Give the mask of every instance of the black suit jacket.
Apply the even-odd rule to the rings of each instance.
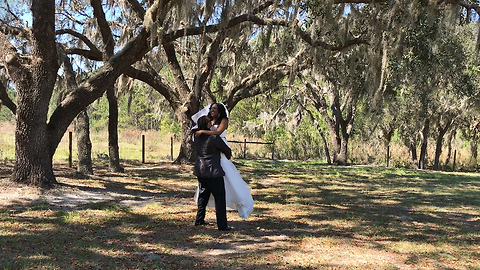
[[[231,157],[231,150],[226,144],[220,136],[214,135],[209,135],[203,134],[195,138],[194,143],[195,146],[196,158],[194,169],[194,175],[200,178],[214,178],[221,177],[225,175],[220,163],[221,152],[223,152],[229,160]]]

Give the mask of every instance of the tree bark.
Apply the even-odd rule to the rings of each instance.
[[[338,165],[346,165],[347,163],[347,157],[348,141],[348,136],[347,134],[343,134],[341,140],[340,152],[337,156],[337,160],[334,163]],[[347,137],[345,137],[346,135]]]
[[[327,141],[325,137],[325,135],[320,126],[320,125],[317,120],[313,114],[306,106],[306,104],[304,104],[297,98],[294,99],[298,102],[297,103],[302,107],[302,109],[306,111],[310,119],[314,124],[318,132],[322,139],[324,149],[327,162],[327,164],[331,165],[332,164],[329,152],[329,149]],[[298,76],[302,76],[300,73]]]
[[[410,149],[412,156],[412,164],[414,168],[415,169],[419,169],[418,159],[417,154],[416,144],[413,140],[410,145]]]
[[[447,166],[450,164],[450,160],[452,155],[452,143],[454,136],[455,138],[456,130],[453,130],[453,131],[449,133],[447,140],[447,155],[444,166],[443,170],[446,170]]]
[[[52,166],[52,158],[65,132],[78,113],[102,95],[109,86],[113,85],[117,78],[121,74],[131,65],[142,58],[151,49],[149,39],[151,30],[144,27],[139,30],[137,35],[126,45],[87,78],[84,84],[67,95],[54,111],[47,124],[48,110],[59,66],[57,60],[57,56],[55,40],[55,0],[32,0],[31,5],[33,23],[27,39],[29,47],[29,56],[21,57],[6,35],[0,35],[0,61],[14,84],[17,91],[17,123],[15,135],[16,152],[15,165],[11,178],[14,182],[25,183],[45,187],[52,187],[56,182]],[[152,20],[162,24],[166,13],[161,13],[159,17],[157,12],[166,6],[154,5],[146,11]]]
[[[120,165],[118,139],[118,103],[115,91],[115,87],[112,85],[106,90],[109,107],[108,136],[109,162],[109,169],[113,172],[124,172],[124,168]],[[91,0],[90,3],[93,8],[95,17],[101,34],[105,50],[103,58],[106,59],[110,59],[114,54],[115,43],[113,38],[112,31],[106,19],[105,11],[104,13],[101,0]]]
[[[476,166],[477,162],[478,150],[478,137],[477,132],[475,129],[473,132],[473,135],[470,141],[471,162],[473,164],[470,164]]]
[[[90,139],[89,118],[88,114],[86,109],[77,115],[76,121],[74,123],[74,131],[76,135],[77,139],[77,152],[78,159],[77,172],[81,174],[93,175],[93,167],[92,163],[91,154],[92,144]]]
[[[110,171],[115,172],[124,172],[124,168],[120,164],[119,152],[118,141],[118,104],[117,99],[115,93],[115,88],[113,85],[107,89],[107,97],[109,105],[109,110],[108,133],[108,138],[109,160],[109,167]]]
[[[419,169],[425,169],[426,167],[426,159],[427,151],[428,137],[430,125],[430,120],[427,118],[426,118],[424,123],[424,127],[421,134],[422,136],[422,140],[420,156],[419,163]]]
[[[77,156],[78,158],[77,173],[91,175],[93,174],[93,169],[91,156],[91,152],[92,144],[90,139],[89,118],[86,109],[79,113],[75,119],[74,124],[74,131],[76,135],[77,139]],[[77,79],[70,60],[66,54],[62,46],[59,46],[59,54],[63,59],[63,63],[66,82],[70,92],[78,88]]]
[[[6,106],[13,114],[16,114],[16,110],[17,108],[16,104],[12,101],[8,95],[7,90],[7,89],[4,83],[0,82],[0,109],[2,105]]]
[[[442,150],[443,139],[446,133],[450,127],[452,123],[452,120],[450,119],[449,118],[447,122],[446,122],[444,127],[439,126],[439,132],[436,141],[436,147],[434,163],[433,170],[438,170],[440,161],[439,161]]]
[[[48,188],[53,187],[56,182],[52,166],[53,154],[50,150],[50,145],[46,121],[50,99],[56,79],[56,72],[59,68],[55,42],[55,0],[33,0],[32,5],[32,14],[33,20],[31,36],[34,44],[42,44],[42,46],[34,46],[32,50],[33,58],[30,63],[31,67],[22,66],[17,58],[11,59],[6,69],[16,85],[18,105],[16,112],[17,116],[15,135],[15,164],[11,178],[15,182],[33,185]]]
[[[178,157],[174,161],[175,164],[180,164],[193,163],[195,160],[195,155],[193,144],[192,135],[190,130],[192,123],[191,119],[188,115],[184,113],[180,112],[176,113],[177,117],[181,124],[182,134],[185,134],[182,136],[181,143]]]

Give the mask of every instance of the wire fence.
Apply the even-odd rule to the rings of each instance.
[[[178,135],[171,133],[164,133],[157,131],[145,131],[123,130],[118,132],[120,160],[125,160],[138,161],[143,163],[147,163],[163,161],[171,161],[175,159],[179,153],[181,141]],[[244,140],[228,140],[229,144],[232,149],[233,158],[254,159],[274,159],[275,155],[275,148],[274,143],[253,141],[241,138]],[[68,164],[72,167],[78,160],[78,152],[76,144],[76,134],[72,131],[67,131],[58,146],[53,158],[54,163]],[[14,127],[5,128],[4,124],[0,126],[0,161],[6,163],[14,161],[15,157],[15,150]],[[94,162],[108,162],[108,132],[100,131],[102,132],[93,132],[90,134],[92,145],[92,158]]]
[[[175,160],[180,150],[181,139],[179,135],[160,131],[119,130],[119,141],[120,159],[149,163]],[[358,142],[352,142],[349,148],[349,161],[353,164],[372,164],[390,167],[411,167],[412,165],[409,149],[397,145],[393,147],[363,145]],[[285,145],[277,145],[272,142],[261,142],[231,134],[227,139],[232,150],[233,158],[246,159],[281,160],[285,159]],[[469,150],[457,144],[452,151],[450,161],[445,163],[447,150],[442,155],[440,161],[442,170],[462,170],[472,168],[478,168],[477,161],[472,159]],[[68,164],[72,165],[78,162],[75,132],[67,131],[62,139],[53,158],[54,163]],[[0,162],[8,163],[15,161],[15,127],[6,123],[0,123]],[[100,162],[104,163],[108,162],[108,131],[100,131],[90,133],[92,145],[92,160],[96,163]],[[428,154],[430,163],[426,166],[431,168],[434,154],[432,148]],[[325,156],[319,155],[318,160]]]

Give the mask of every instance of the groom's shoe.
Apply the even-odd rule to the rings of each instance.
[[[220,231],[231,231],[232,229],[232,227],[225,227],[227,228],[217,229]]]
[[[203,226],[208,225],[208,223],[204,221],[200,222],[195,222],[195,226]]]

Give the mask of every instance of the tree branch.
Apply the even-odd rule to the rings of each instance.
[[[13,114],[16,114],[16,110],[17,108],[16,104],[12,101],[8,95],[7,90],[3,82],[0,82],[0,107],[1,109],[1,105],[5,105],[7,108],[11,110]]]
[[[206,33],[212,33],[227,29],[232,28],[244,22],[251,21],[249,22],[258,23],[264,25],[269,23],[276,24],[285,24],[287,21],[279,20],[262,19],[252,14],[258,13],[266,9],[274,3],[273,1],[267,1],[256,8],[253,9],[251,14],[243,14],[233,18],[227,23],[220,23],[213,25],[186,28],[173,31],[164,35],[163,42],[170,42],[178,38],[187,36],[198,35]]]
[[[103,59],[103,54],[99,51],[93,52],[95,51],[90,50],[86,50],[75,48],[67,48],[65,50],[67,54],[72,54],[79,55],[91,60],[98,61],[102,61]]]
[[[369,43],[365,40],[358,38],[357,38],[350,40],[345,41],[343,44],[338,45],[334,45],[328,44],[320,40],[313,40],[311,36],[301,29],[299,25],[295,25],[295,30],[298,35],[307,43],[313,47],[321,47],[328,50],[335,51],[340,51],[354,45],[365,44],[369,45]]]
[[[107,59],[111,57],[114,53],[114,46],[115,46],[111,30],[106,19],[105,14],[102,7],[102,1],[98,0],[91,0],[90,3],[94,10],[94,16],[96,19],[97,23],[99,27],[103,42],[105,46],[105,50],[106,56]]]
[[[148,27],[144,27],[140,31],[137,36],[128,43],[124,48],[108,59],[101,68],[95,72],[81,85],[67,96],[56,109],[51,116],[47,127],[52,138],[52,144],[58,144],[69,125],[80,111],[97,99],[102,96],[108,86],[113,85],[120,74],[124,73],[131,65],[141,59],[150,50],[149,41],[150,33]],[[149,8],[147,13],[150,20],[157,18],[158,9],[164,8],[157,4]],[[157,20],[164,21],[163,17]],[[168,0],[163,2],[168,4]],[[0,42],[2,37],[0,34]]]
[[[27,29],[22,28],[18,27],[11,26],[2,20],[0,20],[1,25],[0,26],[0,32],[4,33],[5,35],[9,35],[16,36],[25,37],[29,38],[30,34],[30,31]]]
[[[70,34],[71,35],[75,37],[76,37],[84,42],[86,46],[90,48],[92,54],[102,54],[100,50],[85,36],[82,34],[72,30],[73,29],[62,29],[56,31],[56,35]],[[70,50],[77,50],[75,49],[67,49],[67,51]]]
[[[195,92],[194,95],[200,97],[201,92],[210,93],[207,89],[210,89],[210,85],[218,58],[218,55],[221,48],[221,45],[225,38],[225,34],[224,31],[220,31],[215,38],[211,44],[209,50],[207,54],[207,62],[205,66],[202,71],[195,75],[194,82],[194,86],[193,88]]]
[[[325,98],[323,94],[318,94],[322,92],[317,86],[309,82],[301,72],[298,72],[297,75],[301,81],[302,81],[309,93],[304,95],[306,95],[306,96],[311,102],[316,109],[322,116],[324,120],[329,128],[333,127],[335,125],[333,119],[328,115],[327,108],[327,103]]]
[[[138,1],[134,0],[127,0],[127,2],[131,5],[133,10],[137,13],[139,17],[143,20],[145,15],[145,11],[142,6]]]
[[[259,83],[267,78],[270,79],[273,77],[279,81],[290,72],[285,69],[292,66],[287,63],[278,63],[270,66],[259,72],[250,75],[244,79],[230,91],[226,103],[230,111],[240,100],[247,98],[255,96],[262,93],[260,88],[256,87]],[[297,67],[301,69],[305,67]]]
[[[10,42],[5,35],[0,35],[0,65],[4,67],[11,78],[18,76],[31,76],[30,71],[24,67],[22,63],[26,59],[24,59],[18,54],[16,49]]]
[[[368,4],[381,3],[385,3],[388,1],[386,0],[334,0],[333,4]]]
[[[181,105],[180,99],[173,89],[168,85],[162,82],[161,78],[158,74],[151,71],[150,72],[137,69],[133,67],[130,67],[123,73],[131,78],[139,80],[147,84],[156,90],[160,94],[165,97],[166,100],[171,103],[174,108],[176,106],[173,104]]]

